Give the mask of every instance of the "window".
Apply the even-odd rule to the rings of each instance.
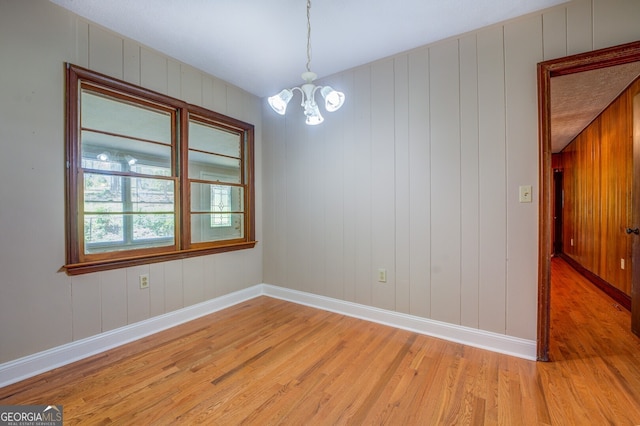
[[[211,215],[211,227],[224,227],[231,226],[231,213],[222,213],[231,211],[231,187],[227,186],[213,185],[211,187],[211,210],[217,213]]]
[[[67,261],[66,270],[72,274],[252,247],[254,247],[253,126],[178,100],[109,78],[69,64],[67,76]]]

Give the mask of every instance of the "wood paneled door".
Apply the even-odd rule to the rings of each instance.
[[[538,64],[538,88],[540,159],[540,175],[541,189],[540,194],[538,284],[538,346],[537,355],[539,360],[547,361],[549,348],[551,266],[549,253],[552,253],[554,217],[553,202],[554,192],[551,141],[551,78],[640,61],[640,41],[632,43],[547,61]],[[634,101],[633,174],[632,207],[633,223],[621,225],[617,231],[624,233],[626,229],[640,228],[640,100],[637,95]],[[640,236],[632,232],[628,237],[633,239],[632,248],[632,283],[631,287],[632,307],[632,330],[640,336]]]

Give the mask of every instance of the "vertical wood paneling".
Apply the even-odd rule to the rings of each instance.
[[[638,31],[640,12],[640,3],[636,0],[593,0],[593,10],[594,18],[593,29],[594,49],[598,49],[634,41],[638,40]],[[612,28],[617,29],[612,32]]]
[[[573,0],[567,7],[567,55],[571,55],[592,50],[593,50],[593,29],[592,0]]]
[[[184,307],[183,294],[183,282],[182,261],[171,261],[163,264],[164,266],[165,302],[165,306],[167,313]]]
[[[240,290],[260,283],[264,283],[263,272],[263,256],[261,248],[260,246],[258,250],[250,250],[245,252],[237,253],[240,262],[243,266],[238,271],[234,271],[233,283],[234,291]],[[259,228],[256,231],[258,241],[263,241],[262,233]]]
[[[306,186],[309,182],[309,177],[305,169],[310,166],[310,158],[308,152],[308,135],[304,133],[304,119],[301,111],[296,107],[287,118],[287,131],[296,136],[287,139],[287,150],[291,149],[292,154],[288,160],[287,169],[288,205],[287,210],[294,213],[289,216],[289,224],[291,233],[288,237],[287,244],[289,265],[288,281],[295,288],[311,292],[310,278],[307,269],[308,263],[315,260],[309,257],[307,240],[308,236],[307,223],[310,219],[314,219],[315,215],[309,216],[310,212],[307,203],[309,195],[306,190]]]
[[[102,319],[102,332],[112,330],[127,325],[127,281],[125,269],[107,271],[100,273],[100,296]]]
[[[372,277],[373,273],[372,258],[372,225],[373,191],[371,187],[372,166],[371,127],[371,69],[367,67],[356,69],[354,79],[354,104],[358,106],[355,112],[354,126],[355,130],[357,155],[354,160],[356,190],[355,194],[356,210],[358,217],[355,225],[356,257],[356,302],[371,305],[372,301]]]
[[[344,177],[345,169],[344,155],[345,143],[342,137],[343,125],[337,113],[325,113],[323,140],[316,141],[322,149],[322,158],[328,172],[323,172],[323,166],[318,169],[324,177],[324,209],[325,223],[323,239],[324,243],[324,251],[323,256],[325,263],[321,266],[325,272],[323,290],[324,295],[343,300],[345,287],[344,275],[346,260],[344,250],[344,239],[345,229],[344,225],[345,181]],[[328,81],[321,83],[332,86],[338,90],[343,90],[343,83],[337,78],[335,81]]]
[[[204,257],[198,256],[198,257],[183,259],[183,300],[186,307],[201,302],[205,300],[204,293]]]
[[[161,263],[156,263],[149,265],[149,286],[150,308],[149,312],[151,317],[163,314],[169,311],[165,306],[166,305],[165,288],[165,282],[164,265]]]
[[[565,8],[554,8],[543,14],[542,16],[543,34],[543,60],[548,60],[562,57],[567,55],[567,13]]]
[[[575,139],[563,151],[565,202],[563,213],[564,252],[578,263],[627,295],[631,294],[631,241],[624,231],[631,221],[632,155],[632,140],[633,136],[631,103],[634,95],[640,92],[640,79],[634,83]],[[623,258],[625,263],[625,270],[620,266]]]
[[[202,106],[210,110],[215,111],[214,100],[214,93],[213,95],[214,87],[214,78],[205,74],[202,74]]]
[[[22,182],[20,190],[6,186],[8,195],[3,191],[1,197],[14,226],[2,228],[4,232],[0,242],[0,266],[5,282],[16,284],[3,287],[0,299],[0,363],[185,307],[184,301],[195,303],[218,291],[234,291],[262,281],[262,246],[239,253],[220,272],[203,261],[161,263],[124,270],[108,271],[72,278],[58,271],[64,260],[64,227],[50,224],[64,224],[64,172],[64,108],[64,87],[63,62],[70,62],[178,98],[183,84],[191,102],[201,104],[207,89],[215,111],[226,113],[228,102],[239,116],[256,125],[256,188],[260,191],[261,167],[261,104],[259,99],[236,88],[227,95],[227,84],[192,68],[182,75],[180,63],[87,21],[50,2],[0,2],[0,48],[3,60],[21,63],[19,68],[8,68],[0,76],[3,81],[11,81],[10,90],[0,100],[1,108],[11,104],[4,118],[14,126],[0,126],[3,139],[16,141],[4,147],[0,157],[1,169]],[[226,287],[215,288],[212,284],[204,294],[201,277],[209,277],[219,272],[224,278]],[[150,272],[150,289],[139,290],[138,276],[143,269]],[[11,232],[32,229],[37,242],[23,233],[15,239]],[[26,252],[30,253],[30,267],[13,260],[14,255],[23,259]],[[32,203],[47,206],[47,221],[42,221],[40,208],[33,208]],[[261,218],[257,217],[258,240],[262,239]],[[4,242],[12,241],[10,250]],[[18,329],[10,322],[22,324]],[[201,84],[204,78],[210,88]],[[13,219],[12,211],[19,212]]]
[[[477,56],[477,40],[475,34],[460,39],[460,78],[461,156],[461,325],[478,328],[479,265],[479,168],[478,121],[478,79]]]
[[[204,300],[209,300],[217,297],[222,295],[219,289],[217,282],[216,269],[217,271],[217,256],[214,255],[204,256],[203,263],[203,271],[204,279],[203,277],[204,293]]]
[[[499,26],[478,32],[478,87],[479,123],[479,180],[480,202],[480,262],[479,325],[482,329],[499,333],[505,333],[506,247],[506,159],[504,65],[503,29]]]
[[[632,223],[631,205],[633,162],[633,121],[632,100],[635,95],[640,92],[640,80],[638,80],[615,102],[601,115],[600,153],[602,157],[599,201],[602,203],[600,210],[603,216],[601,222],[606,227],[605,236],[599,240],[606,239],[607,248],[600,255],[604,262],[602,273],[606,281],[610,282],[627,294],[631,295],[631,239],[624,231],[628,224]],[[621,259],[625,259],[626,269],[621,268]],[[597,198],[593,203],[597,205]]]
[[[434,46],[430,50],[430,91],[431,155],[430,159],[431,181],[435,183],[431,188],[431,314],[433,319],[456,324],[460,324],[461,238],[461,174],[460,119],[459,54],[458,41],[454,40]]]
[[[89,66],[92,70],[121,79],[123,78],[123,40],[119,37],[94,25],[89,25]]]
[[[168,93],[167,59],[154,51],[143,48],[141,50],[141,57],[140,70],[141,74],[140,79],[141,85],[150,89],[164,94]]]
[[[342,108],[337,113],[342,128],[343,158],[344,169],[343,174],[344,178],[343,207],[344,239],[344,300],[356,302],[356,251],[357,247],[356,236],[356,225],[359,220],[356,201],[356,195],[359,189],[357,185],[357,171],[353,163],[359,154],[357,147],[357,141],[359,137],[354,126],[356,111],[360,106],[355,103],[357,98],[351,98],[354,93],[354,73],[349,73],[342,76],[341,81],[342,91],[349,96]]]
[[[77,340],[89,337],[98,334],[102,331],[101,305],[100,302],[100,283],[98,274],[89,274],[85,275],[78,275],[71,278],[72,286],[73,331],[73,340]]]
[[[0,363],[69,341],[72,337],[72,295],[71,278],[58,271],[64,259],[64,110],[63,88],[64,74],[63,63],[71,58],[75,52],[73,18],[58,8],[40,5],[36,2],[5,2],[0,3],[0,60],[3,65],[0,74],[0,206]],[[48,25],[49,20],[64,25]]]
[[[409,159],[410,185],[409,189],[410,199],[410,224],[411,230],[409,251],[410,275],[410,313],[419,316],[430,317],[431,311],[431,283],[430,279],[431,259],[430,233],[431,213],[430,127],[429,90],[429,52],[426,48],[412,52],[409,56],[409,85],[411,89],[409,96]]]
[[[180,98],[185,101],[192,104],[198,105],[202,105],[202,75],[200,71],[192,67],[182,64],[180,67],[181,76],[180,80],[181,88],[181,94]]]
[[[245,92],[233,86],[227,86],[226,89],[227,96],[226,97],[226,114],[232,117],[237,118],[241,120],[245,120]]]
[[[395,268],[395,299],[396,303],[395,310],[406,313],[410,313],[410,236],[411,232],[410,221],[410,176],[409,143],[409,63],[407,54],[394,59],[394,119],[395,162],[394,166],[395,174]]]
[[[89,68],[89,24],[83,20],[76,16],[73,20],[75,27],[75,39],[76,53],[74,61],[76,65],[87,68]]]
[[[172,59],[167,59],[167,95],[177,98],[181,98],[181,67],[180,63]]]
[[[213,111],[219,112],[223,114],[227,114],[227,88],[226,84],[222,81],[218,79],[214,79],[213,84]]]
[[[141,64],[141,47],[136,43],[128,39],[124,39],[123,44],[124,51],[123,64],[123,80],[136,85],[140,85],[141,72],[140,68]]]
[[[142,265],[134,267],[127,268],[126,272],[127,298],[127,322],[130,324],[144,320],[149,318],[150,312],[150,293],[149,288],[145,289],[141,289],[139,283],[139,276],[142,274],[149,274],[149,265]]]
[[[273,134],[277,137],[267,139],[267,135],[263,138],[271,144],[265,150],[265,155],[271,155],[271,167],[268,171],[266,161],[264,175],[269,179],[265,184],[271,181],[271,189],[263,193],[263,205],[265,209],[265,240],[270,246],[265,250],[264,264],[265,272],[270,266],[273,273],[264,276],[272,276],[273,280],[267,282],[280,285],[287,283],[287,274],[289,257],[287,255],[287,239],[289,222],[288,197],[290,196],[287,190],[287,156],[285,139],[277,136],[283,134],[285,122],[278,116],[268,120],[273,127]],[[270,205],[274,205],[271,212],[273,216],[272,221],[266,222],[267,216],[267,209]],[[275,203],[269,203],[269,200],[279,200]],[[266,235],[267,231],[271,233],[271,239]]]
[[[328,189],[326,183],[326,174],[331,173],[331,169],[326,168],[326,161],[323,144],[326,139],[326,126],[321,125],[310,128],[308,132],[308,139],[304,141],[305,155],[308,160],[305,172],[307,179],[305,197],[305,208],[303,217],[306,224],[306,273],[307,287],[312,293],[324,295],[326,268],[325,250],[327,225],[326,214],[328,198]],[[308,218],[315,216],[315,220],[309,221]]]
[[[216,280],[220,288],[221,294],[228,294],[241,289],[247,287],[246,276],[244,273],[244,267],[245,257],[242,252],[238,251],[230,252],[220,253],[216,259],[217,265],[216,276]]]
[[[295,109],[285,117],[286,122],[285,135],[287,155],[286,156],[286,200],[287,221],[286,225],[286,247],[287,251],[286,262],[287,272],[286,281],[288,286],[303,291],[307,291],[305,275],[306,262],[308,258],[306,252],[306,226],[305,221],[314,217],[303,216],[306,199],[305,187],[307,179],[305,175],[304,149],[303,144],[307,141],[298,135],[302,134],[302,130],[305,125],[300,112]]]
[[[279,229],[277,219],[278,215],[284,214],[286,210],[281,207],[284,202],[286,195],[284,180],[278,192],[276,182],[283,176],[284,165],[276,166],[277,162],[284,160],[284,155],[278,155],[283,152],[281,133],[277,128],[278,124],[283,125],[284,120],[277,120],[275,112],[270,113],[265,108],[265,116],[263,120],[263,138],[265,142],[263,160],[263,219],[264,231],[263,236],[266,247],[263,256],[263,282],[270,284],[279,283],[284,286],[285,280],[281,273],[283,266],[278,264],[279,259],[285,259],[285,253],[280,251],[279,237],[285,235],[286,228]],[[267,202],[278,195],[282,196],[279,203]]]
[[[537,92],[536,75],[536,64],[543,60],[542,29],[543,20],[541,16],[530,16],[505,25],[505,82],[507,157],[507,200],[508,204],[507,229],[507,276],[506,313],[507,334],[525,336],[534,340],[536,335],[536,324],[528,319],[536,316],[535,305],[527,302],[537,298],[537,289],[535,285],[537,274],[537,264],[533,260],[537,254],[537,247],[529,242],[536,240],[538,233],[537,226],[530,225],[536,223],[538,216],[539,187],[537,183],[538,159],[537,117],[538,105],[534,100]],[[533,203],[519,203],[519,185],[532,185],[533,193]]]
[[[394,104],[390,100],[394,100],[394,60],[386,60],[373,65],[371,71],[371,85],[377,89],[371,92],[371,169],[371,216],[372,268],[370,272],[372,285],[372,302],[373,306],[391,310],[395,309],[395,207],[396,203],[395,194],[394,114]],[[387,283],[379,282],[377,276],[379,267],[387,270]]]

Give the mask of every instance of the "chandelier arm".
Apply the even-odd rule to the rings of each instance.
[[[304,106],[305,97],[304,92],[301,88],[296,86],[296,87],[289,89],[292,93],[296,90],[300,92],[301,94],[301,98],[302,98],[301,102],[301,106]]]
[[[317,103],[315,101],[315,95],[318,90],[322,88],[322,86],[315,86],[312,92],[311,91],[311,96],[313,103]]]

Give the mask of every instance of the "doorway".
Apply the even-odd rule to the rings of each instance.
[[[540,176],[539,242],[538,255],[538,313],[537,336],[537,359],[541,361],[549,361],[550,301],[551,269],[551,257],[554,247],[553,229],[555,225],[553,204],[553,183],[551,121],[551,78],[640,61],[640,41],[627,44],[538,63],[538,84]],[[640,280],[640,265],[634,258],[632,293],[632,321],[635,329],[636,322],[640,323]],[[640,164],[640,148],[639,137],[634,139],[634,157],[639,160],[633,163]],[[634,239],[634,257],[640,256],[640,240]],[[634,203],[640,194],[634,185]],[[640,179],[634,176],[634,184],[640,188]],[[633,208],[634,214],[640,214],[639,209]]]

